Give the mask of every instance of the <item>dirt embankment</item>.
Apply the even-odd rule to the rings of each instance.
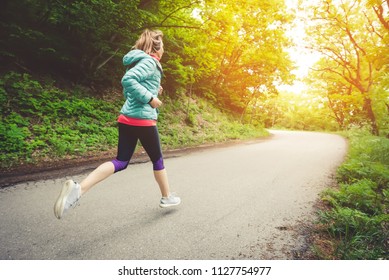
[[[41,180],[52,179],[70,175],[80,174],[81,173],[94,168],[100,163],[113,157],[112,151],[108,152],[105,152],[98,155],[81,158],[59,160],[57,161],[48,161],[31,164],[25,164],[16,166],[9,169],[0,169],[0,188],[2,188],[24,182]]]

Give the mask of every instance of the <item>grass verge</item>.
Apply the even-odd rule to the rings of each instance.
[[[330,188],[323,192],[322,197],[325,206],[318,213],[318,221],[316,227],[316,234],[321,237],[315,239],[313,249],[320,259],[333,259],[354,260],[367,259],[371,260],[382,259],[389,259],[389,139],[382,137],[373,136],[366,132],[354,130],[344,134],[349,140],[350,147],[347,159],[337,170],[338,187]]]

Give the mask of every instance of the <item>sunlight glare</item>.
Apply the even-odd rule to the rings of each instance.
[[[306,35],[304,28],[305,28],[305,22],[301,19],[306,19],[307,17],[302,9],[299,9],[299,0],[285,0],[287,8],[290,13],[296,13],[296,19],[295,19],[291,29],[286,32],[286,35],[293,41],[293,46],[287,50],[290,55],[291,59],[295,62],[296,69],[291,72],[296,76],[296,80],[294,81],[293,85],[281,85],[277,87],[281,91],[285,91],[292,92],[298,94],[302,94],[307,90],[307,86],[301,80],[308,75],[309,70],[313,65],[319,59],[319,55],[307,49],[304,45],[304,39]]]

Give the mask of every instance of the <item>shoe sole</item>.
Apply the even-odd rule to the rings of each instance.
[[[55,216],[59,219],[62,217],[67,198],[71,191],[74,183],[72,180],[69,180],[65,182],[60,194],[54,206],[54,212]]]
[[[166,208],[179,205],[181,202],[181,201],[175,204],[160,204],[159,206],[162,208]]]

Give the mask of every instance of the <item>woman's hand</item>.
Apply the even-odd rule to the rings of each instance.
[[[152,106],[150,107],[156,108],[160,107],[162,105],[162,101],[161,101],[156,97],[154,97],[151,102],[148,103]]]

